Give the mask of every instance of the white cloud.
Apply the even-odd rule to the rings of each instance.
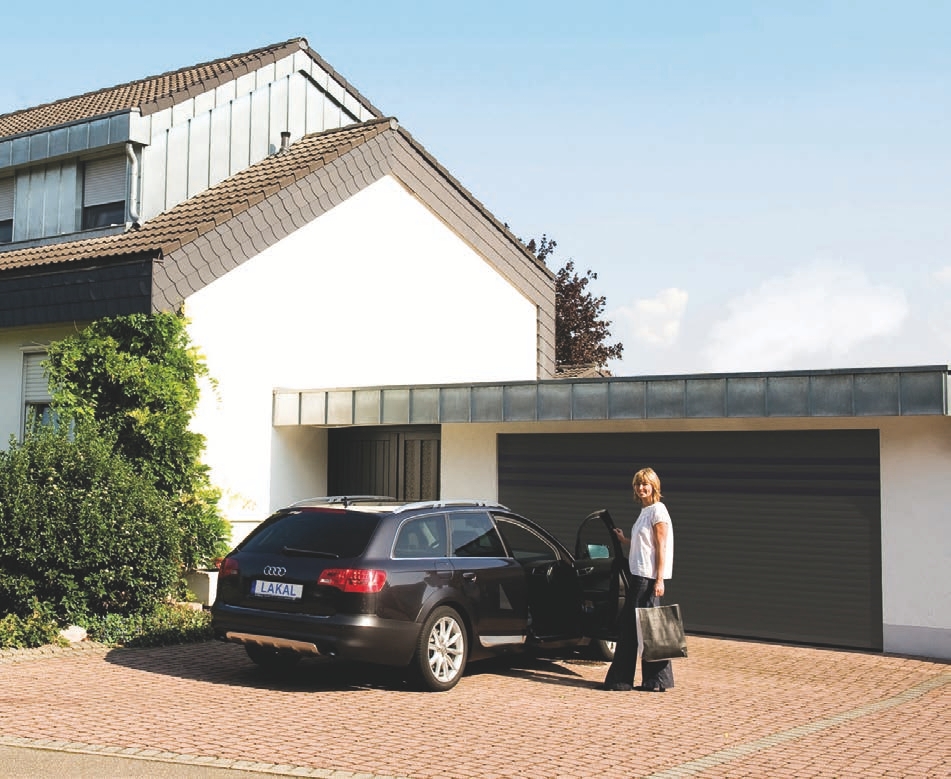
[[[908,305],[903,291],[895,287],[893,282],[873,283],[862,269],[840,264],[816,263],[784,276],[768,280],[755,289],[727,302],[725,317],[713,326],[704,354],[710,371],[753,371],[837,367],[844,367],[850,351],[873,340],[895,335],[908,315]]]
[[[635,300],[630,306],[622,306],[611,313],[612,328],[625,344],[630,340],[653,346],[669,346],[676,342],[688,300],[688,292],[675,288],[661,290],[655,298]]]
[[[945,284],[951,283],[951,266],[946,266],[941,268],[934,273],[934,278],[938,281]]]

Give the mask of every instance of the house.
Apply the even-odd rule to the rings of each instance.
[[[622,377],[572,368],[555,373],[553,275],[395,119],[385,116],[299,38],[276,45],[0,116],[0,433],[21,435],[27,412],[48,402],[41,364],[46,344],[101,316],[183,308],[216,384],[205,388],[194,426],[205,435],[212,478],[225,494],[221,506],[239,539],[276,507],[317,494],[385,493],[408,499],[471,497],[498,500],[542,522],[572,546],[574,528],[590,510],[608,507],[621,525],[631,521],[630,476],[637,467],[652,465],[660,472],[676,529],[677,562],[667,599],[680,600],[691,631],[951,658],[951,501],[947,366],[717,375]]]

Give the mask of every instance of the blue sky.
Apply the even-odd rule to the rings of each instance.
[[[51,0],[40,15],[23,3],[6,9],[0,36],[0,114],[300,36],[386,114],[393,115],[514,233],[525,239],[546,233],[559,243],[552,265],[574,258],[577,268],[597,271],[594,292],[605,295],[614,338],[624,343],[624,359],[609,366],[619,375],[899,366],[951,363],[951,7],[951,1],[747,2],[449,2],[179,2],[94,13],[76,4]]]

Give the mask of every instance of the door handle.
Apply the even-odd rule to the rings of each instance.
[[[477,574],[474,572],[463,572],[463,579],[467,581],[475,582],[477,579]]]
[[[578,569],[578,575],[581,576],[587,575],[593,573],[595,569],[592,565],[591,567],[589,567]]]

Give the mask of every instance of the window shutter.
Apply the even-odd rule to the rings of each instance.
[[[0,221],[9,220],[13,218],[14,197],[14,180],[12,177],[0,181]]]
[[[85,163],[83,201],[83,206],[93,206],[116,202],[125,201],[126,197],[126,157],[113,157],[104,159],[92,161]]]
[[[24,402],[29,403],[48,403],[51,399],[48,386],[48,380],[45,373],[44,362],[47,356],[45,352],[31,352],[24,354]]]

